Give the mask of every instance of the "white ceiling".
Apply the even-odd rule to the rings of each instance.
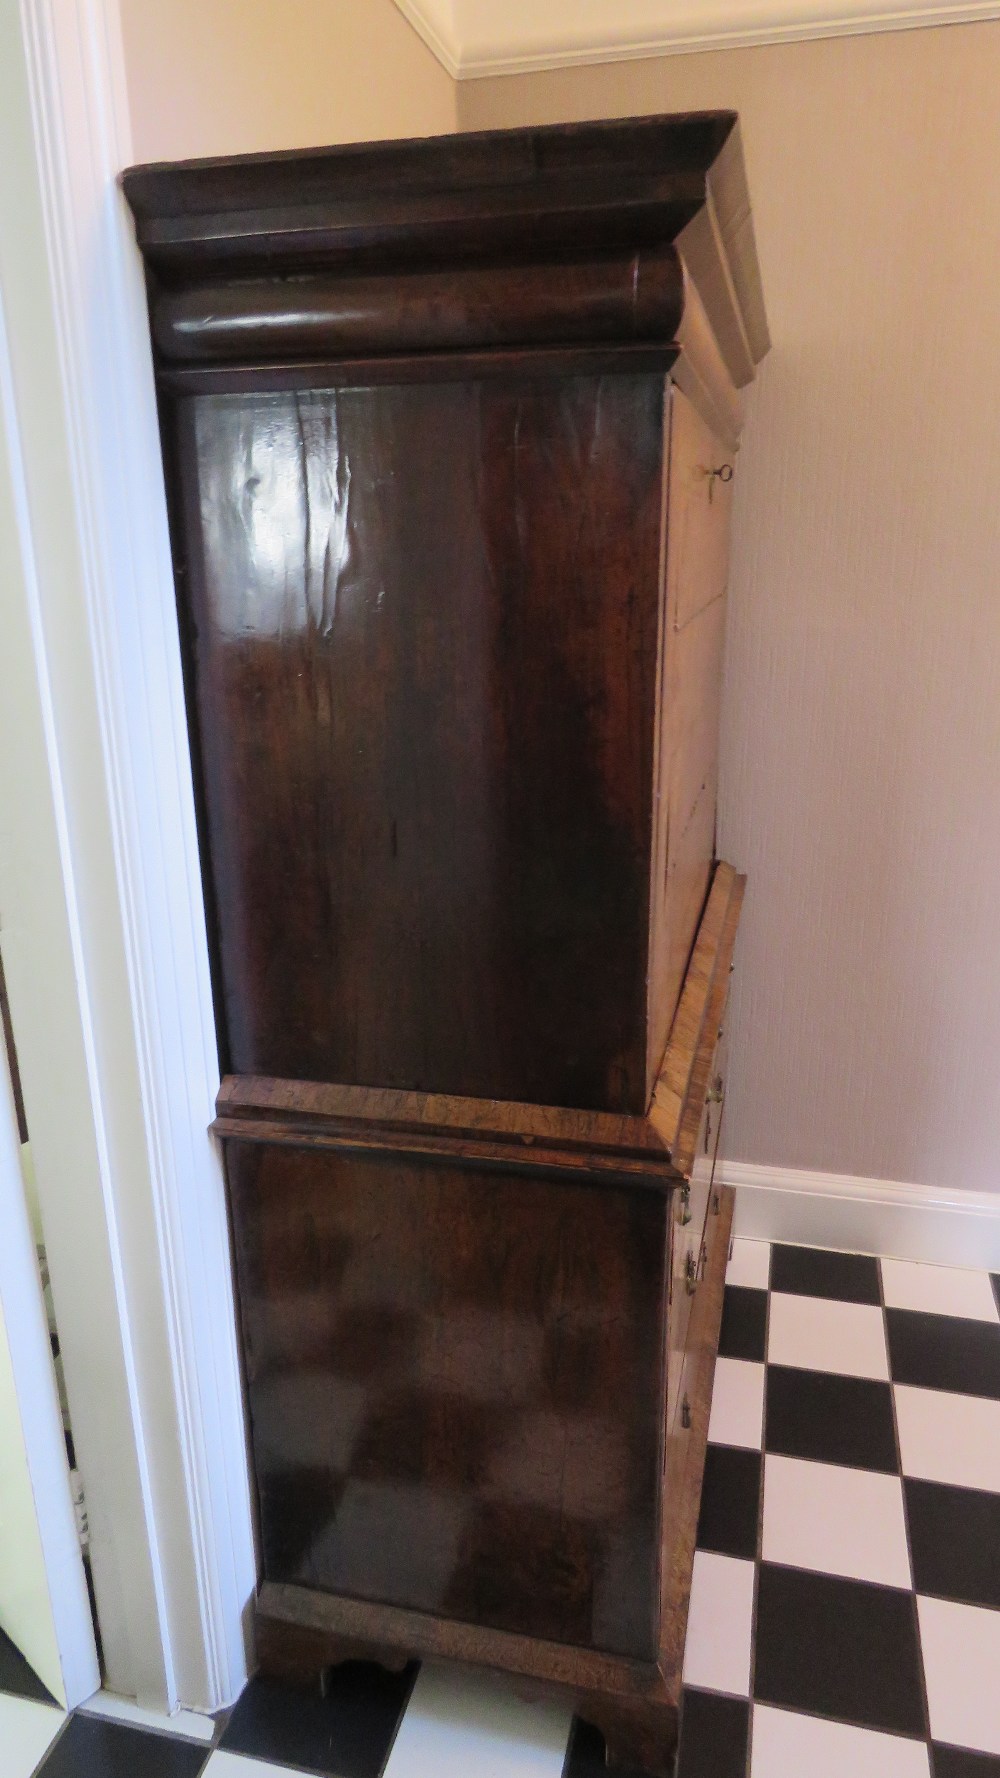
[[[582,63],[827,36],[966,22],[1000,17],[1000,0],[969,0],[963,4],[942,4],[940,0],[838,0],[396,0],[397,5],[451,74],[458,79]]]

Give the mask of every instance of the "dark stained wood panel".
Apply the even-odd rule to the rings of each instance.
[[[218,922],[220,1023],[232,1072],[357,1083],[636,1113],[645,1111],[645,1012],[664,379],[662,374],[569,378],[194,397],[176,403],[176,448],[183,490],[181,587],[204,778],[204,843]]]
[[[130,170],[123,178],[145,264],[166,462],[223,1070],[214,1129],[226,1158],[260,1536],[253,1637],[264,1672],[311,1685],[329,1662],[450,1658],[502,1669],[600,1727],[611,1767],[673,1772],[688,1595],[732,1207],[711,1177],[722,1106],[720,1035],[744,879],[714,856],[714,810],[730,486],[746,385],[768,343],[738,122],[732,112],[589,123]]]
[[[164,360],[208,364],[255,357],[274,360],[487,349],[524,345],[534,346],[649,341],[671,344],[683,312],[683,274],[675,248],[597,258],[409,271],[390,281],[376,275],[320,275],[235,281],[161,292],[153,312],[154,339]]]
[[[732,112],[713,112],[440,137],[134,168],[124,173],[123,182],[145,259],[162,279],[275,265],[295,271],[321,264],[390,268],[422,261],[438,265],[556,253],[670,242],[705,204],[708,191],[736,214],[733,236],[740,234],[739,181],[724,177],[716,195],[714,172],[724,146],[735,139],[740,170],[738,122]]]
[[[227,1153],[265,1580],[360,1597],[583,1647],[649,1659],[656,1639],[667,1198],[584,1184],[532,1181],[406,1157],[357,1158],[229,1140]]]

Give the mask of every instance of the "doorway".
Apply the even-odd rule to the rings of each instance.
[[[73,1446],[39,1210],[33,1182],[30,1142],[2,961],[0,957],[0,1221],[4,1235],[0,1247],[0,1690],[66,1707],[89,1695],[100,1683],[98,1643],[86,1546],[86,1516],[77,1488]]]

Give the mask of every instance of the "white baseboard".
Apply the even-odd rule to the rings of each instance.
[[[946,1265],[1000,1271],[1000,1193],[949,1191],[925,1185],[766,1166],[734,1161],[720,1161],[718,1177],[737,1190],[734,1232],[743,1237],[800,1243]]]

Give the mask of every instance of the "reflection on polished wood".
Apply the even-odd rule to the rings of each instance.
[[[442,1657],[496,1667],[569,1702],[604,1733],[611,1762],[668,1774],[676,1740],[684,1628],[732,1204],[713,1182],[722,1106],[720,1037],[744,879],[715,857],[716,775],[732,473],[745,385],[768,344],[737,121],[731,113],[708,113],[135,169],[123,178],[146,263],[224,1080],[214,1128],[225,1153],[260,1540],[256,1648],[266,1671],[308,1681],[338,1659]]]
[[[645,981],[664,379],[632,376],[278,395],[204,396],[180,404],[176,434],[185,512],[186,583],[228,1056],[233,1071],[643,1112],[645,1108]]]
[[[263,1568],[266,1579],[377,1600],[565,1643],[652,1658],[656,1625],[655,1552],[667,1196],[484,1171],[396,1153],[375,1158],[232,1141],[228,1155],[259,1500]]]

